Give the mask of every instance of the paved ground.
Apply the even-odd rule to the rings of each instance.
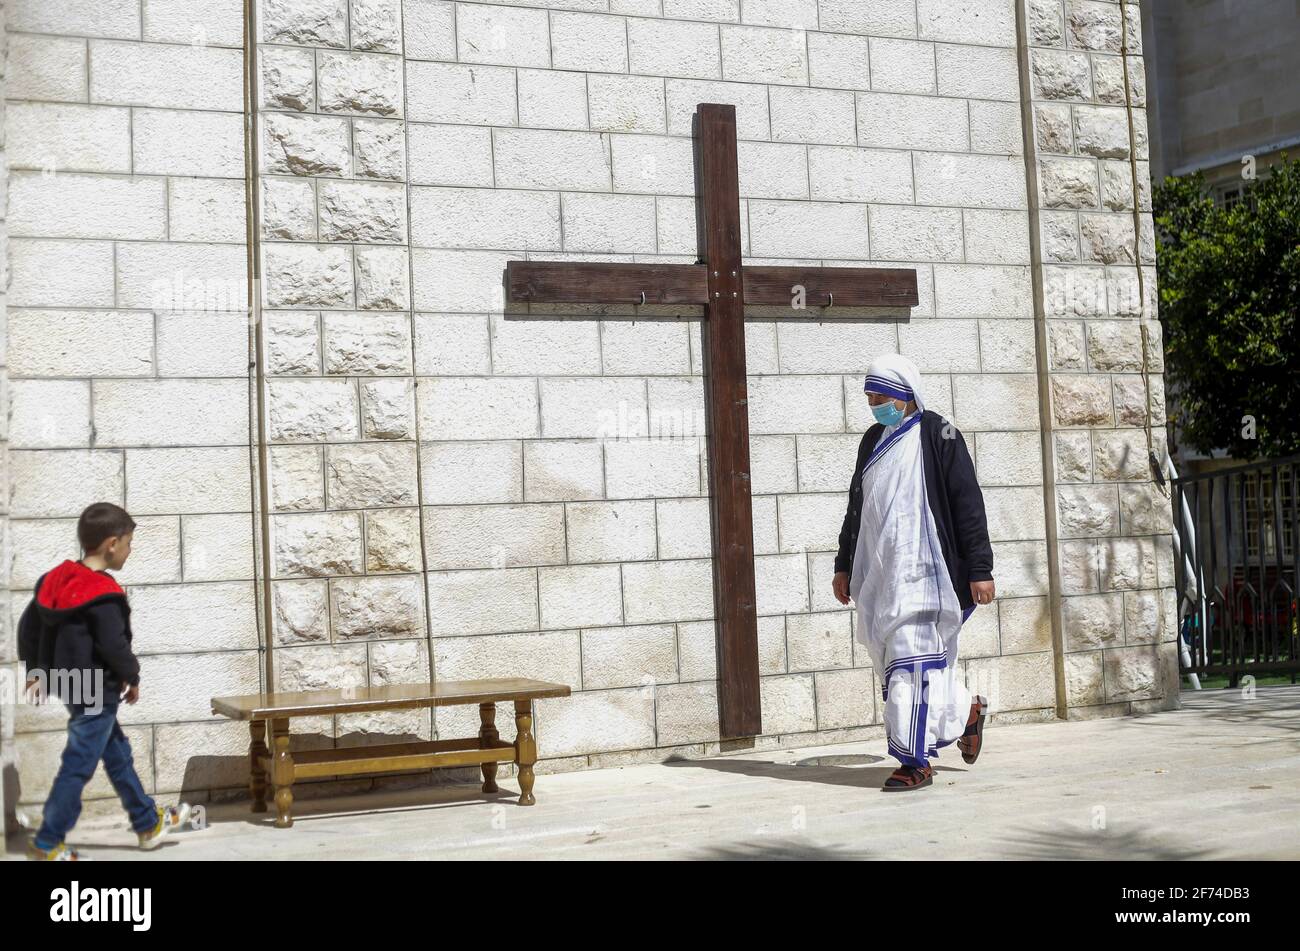
[[[275,830],[265,818],[253,822],[245,803],[210,807],[208,829],[188,832],[154,854],[138,853],[123,820],[84,821],[70,839],[101,859],[401,858],[618,859],[661,858],[937,858],[1300,859],[1300,687],[1260,688],[1255,699],[1243,699],[1237,691],[1185,692],[1183,709],[1138,717],[989,728],[978,764],[967,768],[957,753],[945,753],[931,789],[885,795],[878,788],[893,767],[882,741],[549,775],[536,779],[537,807],[521,808],[513,804],[514,780],[503,781],[499,804],[464,786],[380,792],[300,803],[293,830]],[[21,840],[10,839],[8,858],[20,858]]]

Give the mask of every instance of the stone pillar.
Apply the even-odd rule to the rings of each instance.
[[[407,214],[401,0],[259,0],[259,143],[266,419],[262,422],[269,448],[273,677],[278,689],[304,689],[430,678],[421,542]],[[430,735],[429,714],[417,712],[394,720],[362,715],[337,725],[337,730]]]
[[[1045,396],[1045,473],[1055,508],[1058,678],[1070,716],[1110,715],[1177,704],[1178,683],[1170,502],[1153,481],[1148,456],[1165,457],[1163,367],[1156,295],[1140,21],[1138,3],[1106,0],[1019,0],[1026,137],[1033,224],[1036,309],[1041,332],[1040,384]]]
[[[9,518],[8,420],[9,416],[7,333],[0,333],[0,843],[10,827],[14,804],[9,794],[10,777],[16,772],[13,762],[13,708],[9,703],[18,699],[17,694],[7,695],[6,689],[15,690],[22,686],[17,683],[15,630],[11,621]],[[7,328],[6,297],[8,283],[7,252],[7,181],[0,178],[0,325]],[[0,0],[0,176],[7,177],[7,156],[4,143],[7,48],[4,0]]]

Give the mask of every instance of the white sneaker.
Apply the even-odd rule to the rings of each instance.
[[[152,850],[160,846],[169,833],[179,831],[189,822],[191,807],[184,802],[176,806],[157,806],[158,821],[154,828],[147,832],[138,833],[139,848],[146,850]]]

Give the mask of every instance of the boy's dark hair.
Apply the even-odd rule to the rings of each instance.
[[[78,540],[83,550],[88,553],[94,551],[109,537],[124,535],[134,530],[136,523],[124,509],[112,503],[101,502],[92,504],[84,509],[80,516],[77,527]]]

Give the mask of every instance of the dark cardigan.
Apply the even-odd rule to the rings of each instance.
[[[950,578],[963,610],[974,605],[969,586],[971,582],[992,580],[993,561],[983,500],[972,461],[961,433],[945,419],[932,411],[924,410],[919,423],[927,497]],[[862,495],[861,474],[869,456],[885,427],[875,423],[865,433],[860,443],[849,491],[848,507],[839,538],[839,546],[834,566],[835,572],[851,572],[861,520]]]

